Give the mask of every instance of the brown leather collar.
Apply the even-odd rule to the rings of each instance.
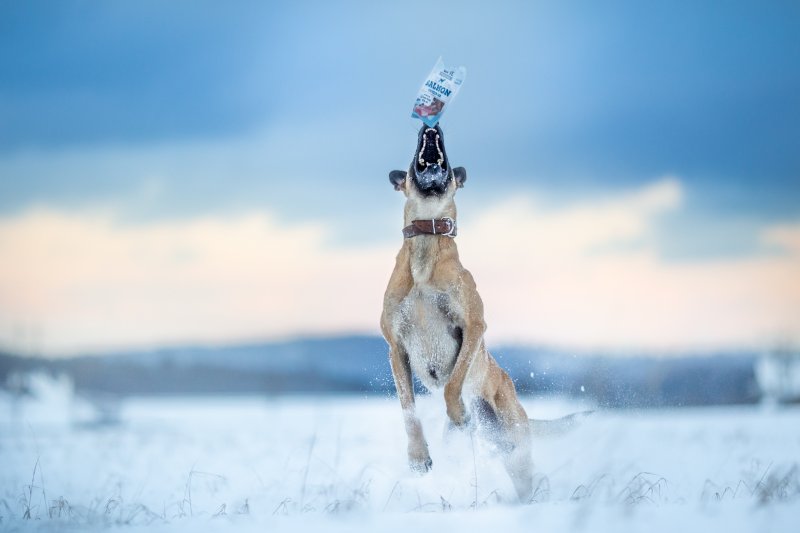
[[[411,224],[402,229],[405,238],[411,238],[420,235],[439,235],[454,238],[457,234],[457,227],[455,221],[451,218],[446,217],[439,219],[413,220]]]

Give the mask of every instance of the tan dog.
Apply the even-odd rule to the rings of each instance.
[[[526,412],[518,400],[513,382],[485,348],[483,336],[486,328],[482,302],[471,274],[461,264],[454,239],[456,232],[455,191],[464,185],[467,173],[463,167],[451,169],[444,147],[442,132],[438,125],[434,128],[422,126],[414,159],[408,171],[390,172],[390,182],[407,197],[404,212],[405,238],[385,294],[381,325],[383,334],[389,345],[392,372],[403,411],[408,441],[408,455],[411,468],[419,472],[428,472],[432,464],[423,430],[415,412],[412,372],[430,389],[443,387],[447,413],[452,425],[461,428],[473,426],[483,430],[503,453],[504,463],[521,501],[529,500],[532,487],[531,428]]]

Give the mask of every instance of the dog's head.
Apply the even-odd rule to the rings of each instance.
[[[447,195],[452,196],[457,188],[463,187],[466,180],[466,170],[462,167],[451,168],[445,148],[443,138],[443,132],[438,124],[432,128],[424,124],[419,131],[417,147],[412,161],[408,171],[393,170],[390,174],[390,181],[397,191],[403,191],[407,196],[418,195],[424,198],[435,196],[442,197]]]

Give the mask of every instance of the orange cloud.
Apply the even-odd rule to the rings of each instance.
[[[0,263],[0,320],[10,323],[23,320],[42,325],[44,348],[59,351],[85,348],[192,341],[212,342],[232,339],[284,335],[302,331],[334,331],[344,328],[374,328],[380,308],[380,285],[392,263],[392,250],[336,250],[325,248],[323,230],[313,225],[282,227],[266,214],[252,213],[230,218],[216,217],[133,226],[120,223],[109,213],[77,214],[38,209],[0,223],[0,255],[11,260]],[[372,324],[364,318],[373,315]]]
[[[463,231],[462,259],[471,265],[481,288],[493,337],[587,347],[676,349],[701,347],[756,346],[788,338],[800,341],[800,224],[766,229],[763,242],[783,245],[790,253],[782,256],[756,256],[737,259],[668,263],[659,258],[652,233],[652,220],[661,212],[679,207],[683,195],[679,181],[668,177],[630,195],[606,201],[590,202],[554,212],[538,209],[532,202],[512,201],[485,212],[477,221],[475,231]],[[634,241],[638,246],[614,246],[625,241]],[[503,228],[515,227],[512,236]]]
[[[382,295],[400,243],[345,248],[328,246],[326,229],[317,224],[283,225],[267,214],[256,212],[134,225],[120,222],[112,212],[74,213],[39,208],[0,221],[0,343],[13,348],[20,343],[14,324],[36,324],[41,332],[40,346],[48,353],[181,342],[219,342],[284,336],[306,332],[377,331]],[[800,335],[800,223],[766,228],[763,243],[781,247],[786,253],[735,259],[669,264],[658,259],[651,224],[660,213],[679,208],[684,195],[679,180],[668,177],[626,195],[554,209],[542,208],[531,198],[516,198],[462,218],[458,240],[463,262],[473,272],[486,306],[489,342],[514,341],[603,348],[671,348],[757,345]]]

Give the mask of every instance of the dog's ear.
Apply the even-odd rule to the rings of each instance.
[[[467,176],[466,169],[463,167],[454,167],[453,171],[456,183],[459,188],[464,187],[464,183],[466,182]]]
[[[398,170],[394,170],[390,172],[389,177],[390,181],[396,190],[399,191],[403,190],[404,183],[408,172]]]

